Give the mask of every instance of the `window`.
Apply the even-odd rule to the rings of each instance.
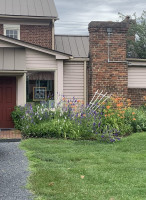
[[[54,107],[54,72],[28,72],[27,75],[27,84],[26,82],[27,88],[27,102],[45,101],[47,100],[49,102],[49,106],[52,107]]]
[[[16,39],[20,39],[20,25],[11,25],[5,24],[4,27],[4,35],[8,37],[10,37]]]

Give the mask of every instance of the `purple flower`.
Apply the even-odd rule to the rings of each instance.
[[[94,126],[97,124],[94,122],[93,125]]]

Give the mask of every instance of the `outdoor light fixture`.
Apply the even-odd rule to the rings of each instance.
[[[112,28],[107,28],[107,33],[112,33]]]

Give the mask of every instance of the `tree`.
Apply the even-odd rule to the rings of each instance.
[[[125,17],[124,15],[120,14],[121,19],[122,18],[124,17],[126,19],[122,20],[128,22],[129,19],[129,30],[127,36],[127,57],[131,57],[143,59],[146,59],[146,11],[143,11],[141,17],[137,17],[136,14],[134,14],[131,16]]]

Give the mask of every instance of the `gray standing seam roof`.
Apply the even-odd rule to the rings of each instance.
[[[58,18],[58,16],[56,8],[54,2],[54,0],[0,0],[0,15],[20,16],[38,17]]]
[[[55,35],[55,50],[59,51],[60,52],[69,54],[76,58],[88,58],[89,56],[89,36],[80,36],[64,35]]]

